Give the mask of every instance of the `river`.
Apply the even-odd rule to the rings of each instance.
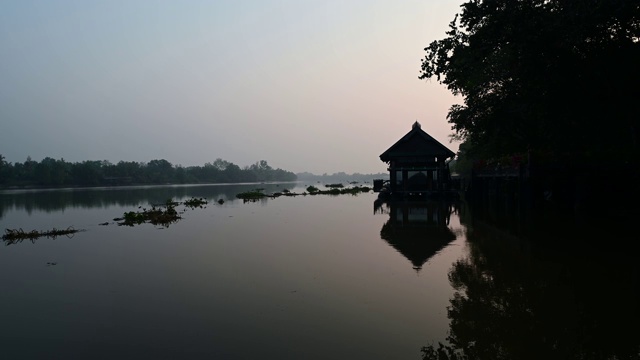
[[[0,191],[0,228],[44,231],[71,227],[82,231],[66,236],[6,242],[0,251],[0,359],[257,359],[420,359],[443,342],[445,349],[475,358],[584,358],[597,353],[596,358],[639,358],[638,330],[637,261],[627,259],[628,251],[607,252],[552,245],[519,238],[476,220],[464,202],[379,202],[376,194],[284,196],[249,203],[235,198],[235,194],[260,187],[267,193],[289,191],[301,194],[309,183],[124,187],[110,188]],[[181,219],[170,224],[121,226],[114,220],[129,211],[141,211],[170,199],[180,202],[196,197],[209,201],[202,207],[177,206]]]

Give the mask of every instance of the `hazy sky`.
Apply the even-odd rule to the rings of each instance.
[[[221,157],[242,167],[263,159],[273,166],[293,171],[365,173],[387,171],[378,156],[408,131],[417,119],[424,130],[455,152],[459,145],[449,142],[450,126],[445,119],[448,108],[458,101],[440,83],[418,80],[422,51],[431,41],[443,38],[449,22],[460,9],[461,0],[273,0],[175,1],[1,0],[0,5],[0,153],[11,162],[24,162],[28,155],[38,162],[47,156],[72,162],[87,160],[142,161],[164,158],[175,165],[202,165]]]

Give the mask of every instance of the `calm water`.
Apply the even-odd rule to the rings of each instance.
[[[471,358],[582,358],[638,358],[640,350],[638,331],[637,262],[617,252],[584,251],[571,242],[560,246],[526,242],[475,220],[465,204],[423,203],[378,204],[375,194],[283,197],[250,203],[234,199],[235,194],[260,186],[271,192],[286,189],[302,193],[304,184],[143,187],[0,192],[0,227],[43,230],[72,227],[85,230],[73,235],[7,244],[0,249],[0,359],[60,358],[151,359],[421,359],[421,347],[442,342],[454,349],[464,348]],[[132,227],[118,226],[112,219],[134,210],[171,199],[180,201],[201,196],[210,201],[206,208],[190,209],[178,205],[182,219],[166,227],[143,224]]]

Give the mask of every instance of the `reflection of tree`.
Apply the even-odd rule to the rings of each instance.
[[[389,213],[389,219],[383,226],[380,233],[382,238],[412,263],[415,270],[419,270],[428,260],[456,237],[447,226],[452,212],[452,204],[431,201],[425,202],[392,201],[385,203],[378,202],[374,204],[374,212]]]
[[[24,209],[29,213],[35,210],[50,212],[62,210],[69,207],[90,208],[114,206],[134,206],[142,203],[157,204],[163,204],[169,199],[177,200],[194,197],[216,200],[221,199],[226,200],[235,200],[235,195],[257,185],[198,185],[196,186],[159,186],[129,187],[73,189],[69,190],[62,189],[49,191],[45,190],[41,191],[7,192],[0,194],[0,218],[5,210],[14,208],[19,209]],[[275,192],[293,188],[296,184],[259,184],[267,191]]]
[[[576,256],[579,249],[571,248],[569,252],[562,252],[556,243],[553,248],[527,247],[525,242],[497,234],[495,230],[475,224],[474,231],[468,233],[470,253],[468,258],[456,262],[450,271],[449,279],[456,291],[448,311],[450,322],[449,344],[423,347],[423,359],[640,359],[640,333],[637,326],[638,316],[638,266],[630,259],[586,253]]]

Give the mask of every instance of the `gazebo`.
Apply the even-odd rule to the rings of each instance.
[[[421,195],[442,194],[450,190],[450,174],[447,160],[454,157],[455,153],[450,150],[421,129],[421,125],[416,121],[410,131],[388,149],[380,155],[380,159],[389,165],[388,169],[390,176],[387,185],[381,180],[374,180],[374,192],[384,192],[395,195]]]

